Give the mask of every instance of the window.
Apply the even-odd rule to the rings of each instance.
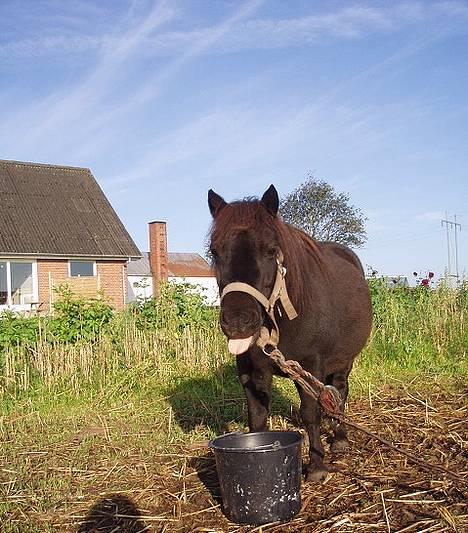
[[[6,305],[8,302],[8,293],[7,270],[7,263],[3,261],[0,264],[0,305]]]
[[[92,261],[69,261],[70,269],[70,277],[95,276],[95,263]]]
[[[0,305],[25,306],[29,305],[37,300],[37,284],[36,280],[37,274],[36,263],[28,261],[14,261],[2,260],[0,263]]]
[[[10,265],[11,287],[11,304],[16,305],[29,304],[33,302],[33,291],[32,268],[32,263],[27,263],[11,262]]]

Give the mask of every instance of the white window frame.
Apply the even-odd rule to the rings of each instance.
[[[97,269],[96,262],[95,260],[79,259],[72,259],[68,260],[68,277],[90,277],[88,276],[72,276],[71,273],[71,262],[76,263],[80,262],[85,263],[93,263],[93,276],[94,278],[97,274]]]
[[[0,262],[6,263],[7,283],[7,304],[0,304],[0,312],[5,310],[20,311],[30,311],[34,305],[39,303],[38,285],[37,262],[35,259],[13,259],[0,257]],[[12,304],[11,283],[11,263],[27,263],[32,265],[32,302],[27,304]]]

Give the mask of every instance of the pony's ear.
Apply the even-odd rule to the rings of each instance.
[[[278,193],[276,189],[273,185],[271,185],[263,195],[261,200],[262,202],[270,213],[275,216],[277,215],[279,207],[279,200]]]
[[[208,192],[208,203],[211,214],[214,219],[218,213],[226,204],[225,200],[211,189]]]

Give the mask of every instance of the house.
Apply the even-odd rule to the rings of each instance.
[[[149,236],[150,252],[146,252],[140,260],[130,262],[127,268],[129,301],[139,298],[147,298],[158,292],[160,285],[162,281],[172,281],[178,283],[187,283],[197,288],[208,305],[219,305],[219,292],[215,277],[208,262],[197,253],[172,253],[167,251],[167,231],[165,222],[155,221],[149,223]]]
[[[107,199],[89,169],[14,161],[0,160],[0,310],[9,309],[21,311],[34,309],[48,313],[56,296],[55,288],[65,282],[77,294],[88,297],[95,297],[102,291],[116,309],[122,308],[127,301],[127,285],[126,266],[128,260],[140,258],[141,254]]]
[[[409,282],[407,277],[403,275],[397,275],[395,276],[383,276],[382,280],[383,279],[388,289],[389,288],[408,288],[409,286]]]

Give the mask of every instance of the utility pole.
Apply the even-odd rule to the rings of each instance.
[[[457,230],[461,230],[461,225],[457,221],[457,215],[454,215],[454,221],[448,220],[447,213],[446,214],[446,219],[441,221],[442,227],[446,227],[447,248],[448,264],[448,277],[455,277],[457,281],[457,287],[459,282],[458,254],[458,249]],[[449,228],[453,229],[454,233],[455,255],[455,270],[456,274],[452,275],[451,270],[451,264],[450,243]]]
[[[445,220],[441,220],[441,224],[443,228],[445,222],[446,228],[446,234],[447,250],[448,270],[448,276],[451,277],[451,265],[450,248],[449,227],[450,222],[447,220],[448,219],[447,212],[445,214],[446,218]]]
[[[457,223],[457,216],[455,213],[454,218],[454,227],[455,247],[455,253],[456,269],[456,273],[457,285],[458,287],[459,279],[458,256],[458,252],[457,233],[457,226],[459,227],[461,232],[461,225]]]

